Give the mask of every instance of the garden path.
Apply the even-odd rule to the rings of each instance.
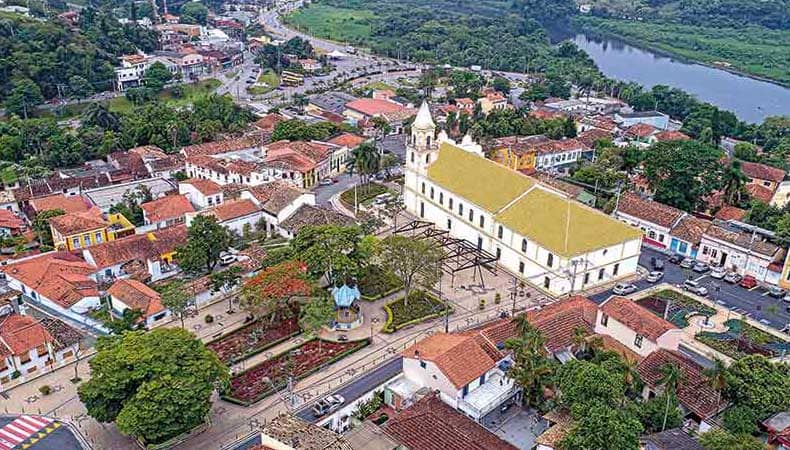
[[[297,347],[305,342],[306,338],[304,333],[293,337],[270,348],[251,357],[241,361],[235,364],[231,365],[231,369],[232,373],[237,373],[259,364],[280,354],[285,353]]]

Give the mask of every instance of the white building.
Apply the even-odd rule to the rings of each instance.
[[[759,234],[733,229],[729,229],[720,224],[712,224],[702,236],[700,247],[700,251],[697,255],[697,259],[710,264],[718,265],[741,275],[752,275],[759,281],[775,282],[777,272],[781,274],[783,257],[781,248],[766,240]]]
[[[677,351],[680,344],[683,339],[684,332],[669,322],[640,306],[630,299],[623,297],[613,296],[601,304],[598,310],[594,331],[599,334],[606,335],[612,337],[632,351],[643,357],[659,349]]]
[[[619,197],[613,216],[618,219],[640,229],[644,234],[644,243],[663,250],[669,248],[671,240],[670,235],[672,230],[686,214],[684,212],[673,207],[651,200],[642,198],[634,193],[628,192]]]
[[[295,187],[285,181],[275,181],[261,186],[257,186],[241,192],[241,198],[252,201],[260,210],[266,225],[266,231],[268,235],[278,235],[288,238],[288,233],[280,225],[290,217],[304,205],[315,205],[315,194]]]
[[[441,133],[437,142],[434,125],[427,104],[423,104],[412,126],[412,133],[407,152],[404,198],[406,209],[420,219],[434,224],[437,228],[449,231],[451,236],[462,238],[499,257],[499,265],[551,294],[562,294],[610,282],[635,274],[641,249],[641,232],[573,200],[563,193],[485,158],[479,146],[466,139],[459,145]]]

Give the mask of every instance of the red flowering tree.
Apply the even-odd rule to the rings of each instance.
[[[311,294],[313,285],[307,274],[307,266],[303,263],[296,261],[288,261],[267,268],[251,279],[246,282],[241,291],[241,306],[255,316],[270,314],[270,321],[274,320],[279,312],[286,316],[293,313],[292,300],[298,296],[307,296]]]

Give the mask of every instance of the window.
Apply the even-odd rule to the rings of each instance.
[[[453,200],[454,199],[450,198],[448,200],[448,209],[452,210],[453,208]]]
[[[426,362],[421,360],[420,362],[419,360],[419,363],[421,368],[426,369],[427,367],[427,366]]]
[[[603,313],[600,320],[600,324],[605,327],[608,325],[608,315],[604,314]]]
[[[477,243],[477,247],[478,249],[482,249],[483,243],[482,237],[478,236]]]
[[[434,189],[432,186],[430,189],[430,195],[429,193],[430,199],[432,199],[434,198]]]
[[[584,276],[583,284],[585,285],[589,283],[589,272],[587,273],[585,273]]]
[[[637,334],[634,341],[634,346],[638,347],[636,348],[641,348],[642,346],[643,340],[643,336],[639,334]]]
[[[426,186],[424,182],[421,185],[421,193],[424,194],[425,194],[426,190]]]
[[[448,218],[447,221],[447,229],[450,230],[452,225],[452,223],[451,219]]]
[[[522,239],[521,247],[521,251],[524,252],[528,251],[527,250],[527,241],[526,239]]]
[[[655,231],[651,230],[648,232],[648,236],[650,239],[654,239],[656,238],[656,234]]]
[[[101,232],[96,232],[95,235],[95,239],[96,243],[100,243],[103,241],[103,237]]]
[[[659,242],[664,242],[665,236],[664,234],[659,234],[658,238]]]
[[[500,226],[498,226],[497,235],[498,238],[501,239],[503,238],[503,228],[500,224]]]
[[[485,217],[481,214],[479,217],[479,226],[482,228],[484,228],[485,224]]]
[[[420,204],[420,217],[423,218],[424,218],[425,214],[425,209],[424,204],[422,201]]]
[[[72,244],[73,248],[80,248],[80,241],[78,237],[74,237],[76,238],[72,238]]]
[[[465,397],[468,393],[468,384],[464,386],[462,392],[462,397]]]
[[[544,281],[543,285],[545,289],[549,289],[551,280],[550,279],[547,275],[545,278],[544,276]]]
[[[430,154],[426,154],[425,158],[425,162],[427,165],[430,161]],[[428,138],[428,145],[430,145],[430,138]]]
[[[87,234],[83,236],[85,244],[85,246],[90,246],[91,244],[91,235],[89,234]]]
[[[523,274],[525,270],[525,265],[523,261],[522,261],[520,262],[519,263],[519,273]]]
[[[443,194],[441,191],[439,194],[439,201],[440,205],[443,205]]]
[[[415,161],[415,154],[414,152],[410,152],[410,157],[411,163],[414,163]]]
[[[498,260],[501,256],[501,248],[497,247],[496,250],[496,257]]]
[[[554,258],[552,253],[549,253],[547,257],[547,265],[550,267],[552,267]]]
[[[474,213],[474,211],[471,207],[469,210],[468,219],[471,223],[473,221]]]
[[[463,215],[464,208],[462,203],[459,203],[458,208],[458,213],[459,215]]]
[[[605,274],[605,270],[604,268],[600,268],[598,272],[598,279],[599,281],[603,279]]]
[[[613,276],[617,276],[617,275],[619,271],[619,263],[618,263],[613,266]]]

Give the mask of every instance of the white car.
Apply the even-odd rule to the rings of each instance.
[[[686,280],[683,284],[683,289],[691,292],[696,294],[700,296],[707,296],[708,292],[707,288],[701,285],[697,282],[693,280]]]
[[[613,289],[613,293],[617,295],[627,295],[637,291],[638,289],[634,284],[617,283]]]
[[[334,394],[325,397],[316,402],[312,410],[315,417],[320,417],[336,410],[346,401],[341,395]]]
[[[726,276],[727,272],[723,267],[717,267],[714,267],[709,275],[711,278],[718,279],[722,279]]]
[[[647,275],[646,280],[651,283],[657,283],[664,275],[664,273],[660,271],[652,271]]]
[[[220,255],[219,260],[220,264],[224,265],[228,265],[236,261],[237,260],[237,256],[229,252],[221,252]]]

